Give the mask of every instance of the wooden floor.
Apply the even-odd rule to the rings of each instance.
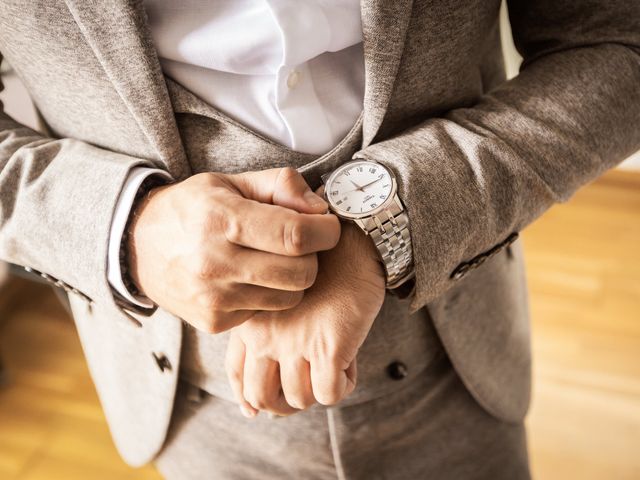
[[[534,400],[528,423],[534,476],[540,479],[640,479],[640,173],[613,171],[578,193],[568,204],[555,207],[527,230],[524,236],[531,294],[534,356]]]
[[[580,192],[570,203],[555,207],[524,233],[532,299],[535,363],[534,403],[528,419],[533,476],[542,480],[640,479],[640,175],[615,171]],[[145,479],[161,478],[151,467],[136,471],[123,464],[114,449],[71,322],[45,287],[31,287],[0,301],[0,349],[11,376],[9,385],[0,389],[0,478],[4,480]]]

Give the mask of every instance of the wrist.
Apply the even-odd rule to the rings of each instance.
[[[134,296],[143,296],[149,298],[145,292],[140,279],[139,250],[143,242],[146,219],[150,204],[155,195],[163,189],[167,187],[167,181],[160,177],[149,177],[140,187],[133,203],[131,211],[123,236],[121,246],[121,265],[123,280],[126,286]]]
[[[344,265],[351,269],[353,274],[360,283],[370,283],[375,287],[380,286],[384,288],[385,280],[384,267],[379,253],[372,240],[369,236],[356,225],[352,223],[343,223],[342,228],[342,236],[345,246],[345,253],[347,260]]]
[[[356,225],[350,222],[349,223],[343,222],[342,229],[342,234],[347,242],[350,244],[352,250],[357,253],[360,259],[364,258],[367,262],[374,261],[381,264],[380,255],[371,238],[360,228]]]

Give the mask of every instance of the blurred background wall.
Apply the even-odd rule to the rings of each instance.
[[[518,73],[518,71],[522,58],[516,50],[512,38],[510,25],[508,21],[508,14],[504,2],[501,11],[501,34],[507,74],[508,78],[514,78]],[[628,169],[640,171],[640,151],[639,151],[621,164],[618,168]],[[639,0],[631,0],[635,1]]]

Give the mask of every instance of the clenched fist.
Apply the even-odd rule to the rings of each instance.
[[[250,417],[263,410],[282,415],[287,415],[306,408],[317,402],[327,405],[338,403],[352,392],[356,385],[356,356],[368,333],[384,301],[385,279],[379,256],[372,241],[354,225],[344,225],[339,243],[333,250],[319,254],[319,271],[317,281],[307,292],[301,303],[294,308],[279,312],[260,312],[241,325],[232,329],[226,357],[226,369],[230,383],[243,414]]]
[[[218,333],[240,324],[259,311],[277,311],[289,309],[300,303],[304,291],[315,282],[318,267],[316,252],[332,249],[340,238],[340,226],[337,216],[326,214],[327,204],[310,189],[301,175],[291,167],[231,175],[203,172],[177,184],[155,188],[135,210],[129,240],[129,263],[131,275],[141,292],[161,307],[186,321],[201,331]]]

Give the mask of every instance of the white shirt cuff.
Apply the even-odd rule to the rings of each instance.
[[[151,175],[158,174],[170,179],[170,175],[163,170],[143,167],[135,167],[130,172],[126,180],[116,205],[110,231],[110,235],[108,248],[107,271],[108,280],[112,288],[125,299],[133,304],[143,308],[154,308],[154,303],[146,297],[134,296],[126,287],[122,277],[122,273],[120,263],[120,249],[123,233],[128,221],[135,198],[139,188],[144,180]]]

